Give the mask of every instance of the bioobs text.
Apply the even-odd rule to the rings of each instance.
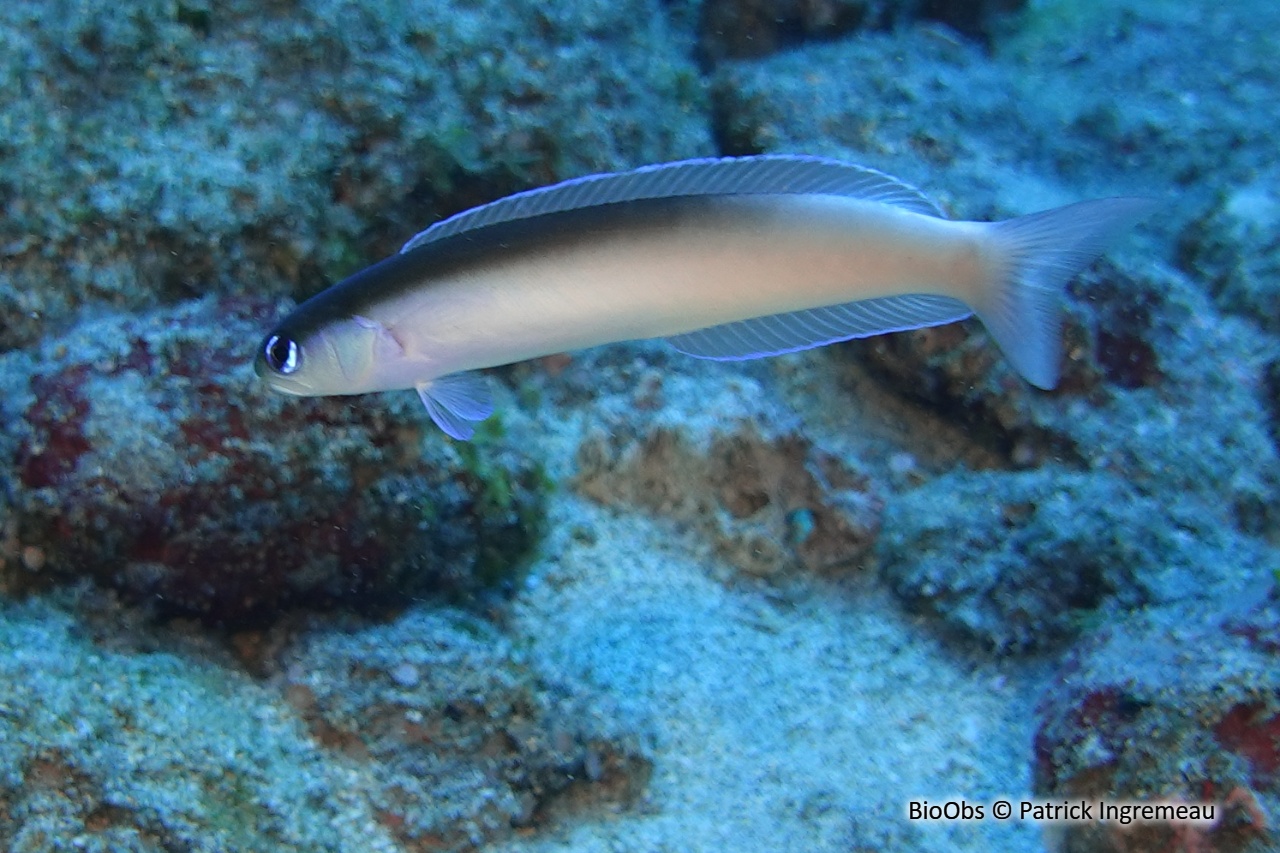
[[[982,820],[986,817],[984,805],[968,803],[964,800],[949,800],[942,803],[931,803],[927,800],[916,801],[912,800],[907,802],[907,816],[909,820],[927,820],[931,821],[946,820]]]

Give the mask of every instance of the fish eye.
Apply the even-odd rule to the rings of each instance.
[[[300,360],[300,349],[294,340],[286,336],[272,335],[265,342],[263,352],[267,366],[278,374],[287,375],[292,374],[298,369]]]

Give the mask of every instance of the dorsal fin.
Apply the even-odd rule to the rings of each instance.
[[[918,213],[942,218],[942,212],[918,190],[879,171],[824,158],[795,155],[762,155],[753,157],[687,160],[642,167],[628,172],[591,175],[515,194],[458,214],[433,225],[409,240],[401,249],[403,253],[440,239],[489,225],[563,211],[634,200],[685,196],[763,194],[826,194],[852,197],[894,205]]]

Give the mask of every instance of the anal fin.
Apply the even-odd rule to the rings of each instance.
[[[667,339],[677,350],[699,358],[724,361],[753,359],[808,349],[840,341],[955,322],[971,315],[973,310],[959,300],[940,295],[915,294],[867,299],[838,305],[767,316],[710,327],[674,336]]]

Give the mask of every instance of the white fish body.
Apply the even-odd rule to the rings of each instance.
[[[493,409],[477,369],[623,340],[665,338],[690,355],[724,360],[762,357],[862,336],[947,323],[976,312],[1021,374],[1038,387],[1053,387],[1058,371],[1059,302],[1065,281],[1100,254],[1109,238],[1152,208],[1149,199],[1102,199],[1000,223],[948,221],[919,192],[881,173],[838,162],[804,157],[766,156],[740,159],[684,161],[613,175],[593,176],[519,194],[442,221],[416,237],[396,256],[350,277],[299,307],[265,338],[256,369],[275,389],[292,394],[351,394],[416,387],[436,423],[456,438],[466,438]]]

